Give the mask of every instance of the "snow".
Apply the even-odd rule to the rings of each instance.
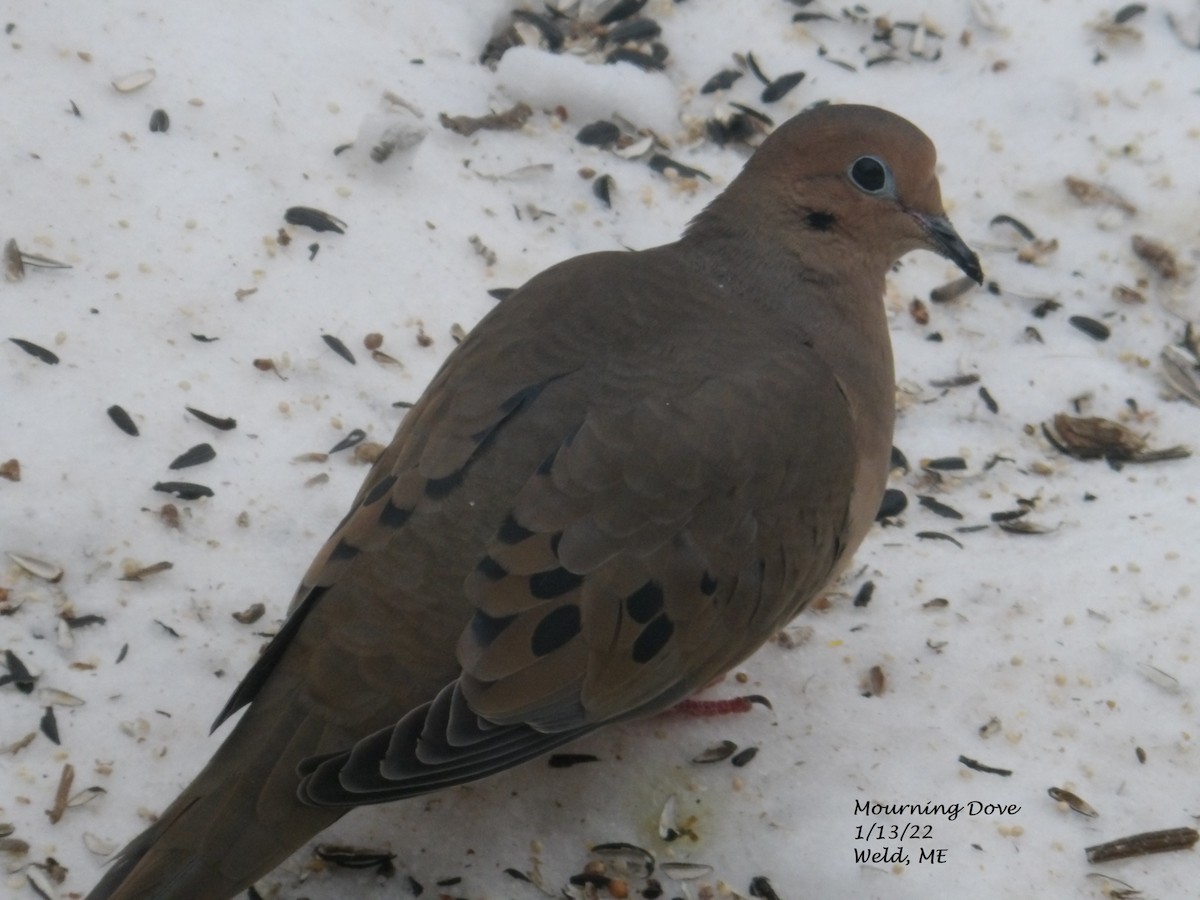
[[[497,67],[496,86],[508,97],[541,108],[553,109],[560,104],[570,111],[573,119],[581,123],[618,115],[649,128],[668,133],[677,125],[679,110],[677,89],[665,74],[644,71],[627,62],[598,66],[579,56],[549,54],[533,47],[515,47],[504,55]]]
[[[53,858],[67,869],[60,896],[86,894],[104,862],[84,844],[120,846],[166,805],[217,746],[207,729],[367,471],[350,450],[313,462],[355,427],[384,443],[453,345],[451,326],[468,328],[495,304],[487,290],[517,286],[551,263],[588,250],[644,247],[670,240],[738,172],[747,150],[703,140],[703,119],[733,100],[782,120],[818,100],[870,102],[909,116],[938,144],[947,210],[1000,289],[933,304],[927,293],[957,276],[950,264],[924,253],[907,257],[888,291],[901,409],[895,441],[911,465],[892,479],[910,503],[893,525],[876,529],[829,600],[792,623],[793,648],[768,645],[709,695],[766,694],[775,709],[700,721],[671,716],[611,729],[571,748],[599,761],[558,770],[539,762],[483,783],[349,815],[320,840],[393,850],[399,877],[310,869],[307,848],[261,884],[285,897],[406,896],[408,875],[438,893],[474,898],[539,896],[503,870],[537,871],[553,893],[584,866],[592,843],[628,840],[659,857],[710,864],[713,874],[683,886],[663,878],[669,896],[699,896],[704,884],[747,894],[752,876],[767,875],[781,897],[1102,897],[1115,877],[1154,898],[1194,894],[1194,856],[1188,851],[1089,865],[1083,848],[1127,834],[1196,824],[1197,460],[1116,466],[1064,457],[1040,429],[1059,412],[1119,419],[1156,449],[1195,443],[1200,410],[1165,390],[1158,355],[1200,317],[1194,274],[1200,250],[1196,51],[1181,40],[1200,31],[1196,6],[1171,0],[1101,34],[1117,5],[898,0],[854,26],[829,4],[834,20],[792,25],[801,5],[778,0],[649,2],[671,54],[661,74],[528,48],[510,50],[494,73],[477,61],[513,4],[257,2],[160,5],[111,0],[105,4],[15,4],[0,55],[1,240],[71,265],[0,284],[0,333],[50,348],[62,361],[50,367],[6,340],[0,350],[0,460],[19,459],[21,481],[0,480],[0,549],[61,565],[66,575],[53,585],[3,557],[0,644],[39,677],[33,695],[0,687],[0,748],[35,734],[28,746],[0,754],[0,819],[30,851],[2,854],[13,897],[33,897],[26,866]],[[668,155],[713,177],[681,183],[573,138],[583,124],[616,114],[670,142]],[[866,65],[875,15],[937,26],[941,58]],[[700,84],[750,50],[770,78],[802,68],[808,77],[780,101],[763,105],[752,73],[721,95],[700,95]],[[931,838],[905,841],[912,865],[856,864],[854,851],[897,843],[854,839],[871,824],[928,826]],[[461,136],[441,127],[437,116],[500,114],[521,100],[535,108],[523,129]],[[1015,804],[1014,814],[862,816],[858,802],[946,804]],[[1137,206],[1136,214],[1080,202],[1063,187],[1067,175],[1108,186]],[[1134,234],[1160,241],[1177,255],[1181,275],[1164,280],[1131,251]],[[48,820],[65,763],[75,767],[73,792],[96,784],[108,793]],[[1013,216],[1058,246],[1036,265],[1017,261],[1023,241],[995,215]],[[689,760],[723,738],[761,750],[744,769]],[[318,207],[348,222],[344,236],[284,224],[285,209]],[[660,809],[673,794],[694,835],[668,844],[656,836]],[[1044,534],[1006,534],[989,519],[1021,499]],[[167,479],[203,482],[216,496],[187,502],[151,490]],[[60,745],[39,731],[51,687],[85,701],[55,708]],[[369,149],[395,128],[422,140],[378,164]],[[214,462],[172,473],[169,461],[202,441],[216,448]],[[598,203],[582,168],[615,177],[613,208]],[[1100,813],[1089,819],[1046,796],[1052,786],[1072,791]],[[1113,335],[1100,343],[1071,325],[1071,315],[1105,321]],[[967,469],[931,476],[920,460],[961,455]],[[104,413],[114,403],[130,412],[141,436],[122,434]],[[237,429],[218,433],[183,408],[237,418]],[[111,80],[153,67],[153,82],[119,94]],[[377,364],[362,342],[373,331],[398,364]],[[929,495],[964,515],[951,521],[917,504]],[[61,612],[107,619],[66,634]],[[174,567],[136,582],[120,576],[162,560]],[[335,334],[358,358],[351,367],[320,339]],[[257,602],[268,612],[251,626],[230,617]],[[1013,773],[1007,777],[965,769],[960,755]],[[167,528],[157,512],[168,501],[180,509],[180,528]],[[168,133],[147,129],[154,108],[170,113]],[[944,863],[917,863],[920,848],[945,848]],[[1138,289],[1144,304],[1114,298],[1117,284]],[[490,266],[470,245],[473,234],[497,255]],[[885,678],[882,695],[867,696],[874,666]],[[926,302],[928,325],[908,313],[914,297]],[[868,579],[876,588],[865,608],[852,602]],[[965,375],[978,382],[942,389],[930,383]],[[1048,298],[1063,305],[1038,319],[1031,313]]]

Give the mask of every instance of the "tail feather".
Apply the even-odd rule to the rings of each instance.
[[[296,771],[300,761],[334,740],[326,725],[291,704],[272,717],[259,700],[254,717],[243,718],[207,765],[163,815],[125,848],[85,900],[228,900],[276,867],[304,843],[346,813],[345,808],[319,808],[303,804],[295,794],[299,780]]]

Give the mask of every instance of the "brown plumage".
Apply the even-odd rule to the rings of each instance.
[[[234,694],[218,721],[250,705],[205,769],[156,822],[124,850],[89,899],[221,900],[248,886],[354,805],[404,798],[479,778],[525,761],[605,724],[666,709],[749,655],[816,595],[860,544],[881,502],[892,435],[894,378],[882,297],[886,272],[903,253],[923,247],[945,255],[978,281],[980,264],[943,216],[932,143],[909,122],[874,107],[830,106],[803,113],[780,127],[678,242],[646,251],[597,253],[568,260],[534,278],[486,317],[448,359],[371,471],[348,514],[313,563],[292,604],[289,620]]]

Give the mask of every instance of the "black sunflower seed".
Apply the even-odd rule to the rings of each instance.
[[[770,80],[763,72],[756,58],[753,53],[748,53],[745,58],[747,64],[752,74],[764,85],[770,84]]]
[[[171,482],[157,482],[152,488],[157,491],[172,494],[180,499],[191,500],[214,496],[213,490],[205,485],[187,482],[169,481]]]
[[[615,185],[615,181],[612,176],[608,174],[604,174],[598,178],[593,182],[592,189],[593,194],[606,206],[611,208],[612,204],[612,195]]]
[[[992,227],[1003,224],[1009,225],[1025,240],[1032,241],[1036,239],[1035,233],[1029,227],[1019,220],[1007,214],[1001,214],[994,217],[988,224]]]
[[[602,5],[596,12],[598,23],[604,25],[611,24],[628,18],[639,12],[649,0],[612,0]]]
[[[1037,318],[1045,318],[1048,314],[1061,308],[1062,304],[1052,299],[1045,299],[1032,309],[1032,315]]]
[[[16,654],[10,650],[5,649],[5,664],[9,674],[0,678],[0,685],[11,683],[22,693],[29,694],[33,691],[37,678],[28,669]]]
[[[20,338],[10,338],[11,341],[23,350],[43,362],[51,365],[58,364],[60,360],[56,354],[49,350],[31,342]]]
[[[192,447],[177,457],[167,467],[172,470],[177,470],[207,463],[216,457],[215,449],[209,444],[202,443]]]
[[[1069,318],[1069,323],[1090,337],[1098,341],[1105,341],[1110,337],[1111,331],[1108,326],[1103,323],[1091,318],[1077,315]]]
[[[939,501],[933,497],[919,494],[918,499],[919,504],[939,516],[951,519],[961,520],[964,518],[962,514],[952,507]]]
[[[824,12],[798,12],[793,15],[793,22],[798,22],[802,23],[823,20],[827,20],[834,21],[834,17]]]
[[[613,123],[605,120],[600,120],[584,126],[576,135],[576,140],[585,145],[607,147],[615,143],[620,137],[621,133],[619,127]]]
[[[775,102],[782,98],[795,87],[802,82],[806,75],[802,70],[780,76],[765,86],[761,95],[762,102],[767,103]]]
[[[127,412],[120,405],[112,405],[106,411],[111,420],[124,432],[131,436],[139,436],[139,430]]]
[[[880,520],[897,516],[906,509],[908,501],[903,491],[889,488],[885,492],[875,519]]]
[[[54,712],[53,707],[47,706],[41,719],[40,724],[40,728],[42,732],[50,741],[56,745],[60,745],[60,738],[56,718]]]
[[[1013,774],[1012,770],[998,768],[986,765],[974,759],[964,756],[959,756],[958,761],[964,766],[975,771],[987,774],[993,774],[1001,776],[1008,777]]]
[[[107,619],[103,616],[95,614],[86,614],[77,616],[63,616],[64,620],[70,629],[106,624]]]
[[[662,28],[654,19],[642,18],[626,20],[608,31],[606,38],[609,43],[618,44],[630,42],[650,41],[660,36]]]
[[[355,358],[351,352],[340,339],[332,335],[326,334],[321,334],[322,340],[336,353],[352,365],[357,363]]]
[[[717,73],[706,81],[701,88],[701,94],[713,93],[719,90],[727,89],[743,76],[743,72],[731,69],[725,69]]]
[[[1114,14],[1113,20],[1115,24],[1124,24],[1139,15],[1145,13],[1147,8],[1145,4],[1137,3],[1130,3],[1123,7]]]
[[[780,900],[779,896],[766,876],[755,876],[751,881],[749,889],[750,896],[764,900]]]
[[[300,206],[295,206],[286,210],[284,218],[287,223],[310,228],[315,231],[320,232],[332,231],[343,235],[348,226],[345,222],[330,214],[318,209]]]
[[[610,52],[605,59],[606,64],[615,64],[621,62],[630,63],[645,71],[661,71],[664,67],[663,60],[655,56],[627,47],[619,47]]]
[[[960,549],[964,549],[961,542],[949,535],[941,532],[929,531],[917,532],[916,536],[918,539],[929,540],[937,540],[946,541],[952,543]]]
[[[870,602],[873,596],[875,589],[875,582],[868,580],[862,585],[857,593],[853,602],[853,607],[866,607]]]
[[[185,407],[186,411],[206,424],[223,431],[232,430],[237,427],[237,423],[235,419],[231,417],[218,417],[198,409],[190,407]]]
[[[927,460],[922,462],[922,467],[928,470],[943,471],[959,471],[967,469],[966,461],[961,457],[943,457]]]

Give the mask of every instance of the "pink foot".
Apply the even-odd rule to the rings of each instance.
[[[773,708],[768,699],[761,695],[746,695],[727,699],[701,699],[693,697],[683,700],[666,712],[695,717],[709,717],[721,715],[746,713],[756,704],[762,705],[769,709]]]

